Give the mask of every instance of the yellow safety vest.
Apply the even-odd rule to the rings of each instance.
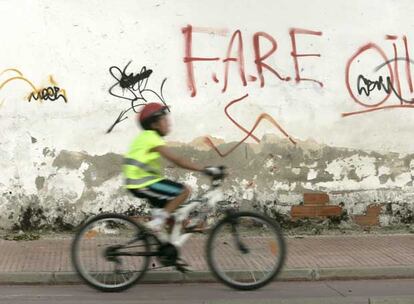
[[[165,143],[158,133],[152,130],[145,130],[136,137],[132,143],[129,151],[124,158],[123,171],[126,182],[124,187],[131,189],[141,189],[164,179],[163,175],[161,174],[160,153],[151,151],[151,149],[160,146],[165,145]]]

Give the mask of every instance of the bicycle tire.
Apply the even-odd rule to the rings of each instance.
[[[273,280],[279,273],[284,265],[286,253],[286,246],[281,229],[275,221],[264,215],[253,212],[235,212],[225,217],[214,226],[209,235],[206,246],[207,262],[210,269],[214,275],[219,281],[232,288],[239,290],[251,290],[261,288]],[[218,259],[225,260],[223,264],[232,264],[236,258],[233,254],[229,260],[229,254],[227,248],[230,244],[223,240],[221,241],[226,247],[226,252],[220,256],[215,255],[215,242],[221,242],[216,239],[225,225],[241,225],[241,218],[250,218],[256,220],[260,223],[265,224],[269,227],[270,232],[274,237],[268,242],[271,251],[270,255],[273,255],[273,245],[277,254],[277,260],[268,274],[262,279],[257,282],[255,275],[260,271],[256,270],[240,269],[236,271],[232,270],[224,270],[219,264]],[[258,245],[267,241],[266,236],[260,239],[252,234],[250,244],[246,246],[249,252],[249,247],[259,246],[261,255],[265,248]],[[240,282],[229,277],[230,274],[240,278]],[[250,275],[254,280],[254,282],[245,282]],[[258,267],[259,263],[255,261],[253,267]],[[269,257],[264,258],[260,257],[262,261],[269,259]],[[250,241],[246,238],[245,244]],[[242,256],[239,260],[245,260]],[[269,262],[273,259],[271,256]],[[234,240],[234,236],[230,237]]]
[[[104,278],[104,283],[100,283],[97,279],[94,278],[94,272],[86,269],[84,263],[81,259],[82,252],[89,252],[83,249],[82,244],[82,240],[88,240],[88,236],[94,239],[91,243],[95,242],[99,244],[97,235],[99,232],[94,235],[96,230],[89,230],[94,224],[98,224],[98,230],[99,228],[99,222],[106,220],[110,223],[122,222],[130,226],[134,230],[133,234],[136,236],[141,232],[145,231],[145,227],[133,221],[126,216],[114,213],[110,213],[108,214],[101,214],[90,219],[82,225],[75,235],[71,245],[71,253],[72,263],[77,273],[86,284],[98,290],[106,292],[117,292],[125,290],[129,288],[141,279],[148,269],[150,260],[149,256],[141,256],[143,262],[140,271],[128,271],[133,274],[131,278],[123,283],[117,283],[116,278],[114,285],[110,280],[107,284],[105,281],[105,276],[107,273],[113,276],[108,278],[114,280],[117,274],[116,271],[102,273]],[[150,245],[146,236],[139,240],[143,242],[142,246],[147,253],[150,249]],[[97,265],[99,256],[91,257],[90,260]],[[122,238],[117,236],[117,240],[119,243]],[[101,246],[103,250],[107,250],[108,247]],[[95,272],[97,278],[99,273],[100,272]],[[88,234],[87,236],[88,231],[93,231]],[[125,277],[123,273],[121,275]]]

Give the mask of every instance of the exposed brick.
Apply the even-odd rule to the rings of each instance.
[[[304,205],[325,205],[329,203],[329,198],[328,194],[324,193],[304,193]]]
[[[305,218],[323,218],[331,216],[340,216],[343,209],[339,206],[308,206],[302,205],[304,206],[292,206],[291,211],[291,215],[292,219]]]
[[[342,208],[339,206],[331,205],[333,206],[325,206],[321,207],[320,214],[320,216],[326,216],[324,217],[333,216],[340,216],[342,211]]]
[[[352,216],[353,221],[357,224],[361,226],[377,226],[380,224],[379,219],[379,214],[380,216],[382,206],[377,204],[372,204],[367,207],[366,215],[356,215]]]
[[[372,214],[372,215],[376,215],[378,216],[381,212],[382,206],[380,205],[372,204],[367,207],[367,215]]]
[[[309,218],[313,218],[317,216],[319,207],[311,206],[292,206],[291,209],[291,217],[294,218],[303,218],[307,217]]]
[[[362,226],[375,226],[379,225],[379,221],[378,217],[366,216],[360,215],[356,215],[352,217],[354,222],[359,225]]]

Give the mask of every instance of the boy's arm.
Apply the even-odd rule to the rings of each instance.
[[[173,153],[172,152],[168,147],[164,146],[159,146],[152,149],[152,151],[158,152],[162,156],[171,162],[182,168],[201,172],[205,169],[204,168],[185,159]]]

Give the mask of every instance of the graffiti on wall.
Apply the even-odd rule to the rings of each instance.
[[[129,108],[122,110],[114,122],[107,131],[106,133],[110,133],[116,125],[128,118],[127,113],[131,111],[138,113],[139,108],[146,104],[148,102],[160,102],[167,106],[169,112],[170,110],[165,101],[163,91],[165,83],[167,79],[165,77],[162,82],[158,93],[154,90],[148,87],[149,79],[153,71],[143,66],[138,73],[128,73],[127,70],[132,61],[129,61],[123,69],[116,66],[111,66],[109,70],[110,75],[117,81],[108,89],[109,94],[114,97],[123,101],[128,101],[130,104]]]
[[[303,52],[298,49],[298,40],[303,35],[308,35],[310,39],[318,38],[324,34],[320,31],[295,28],[288,29],[291,51],[290,53],[293,75],[283,75],[277,67],[269,63],[272,56],[277,56],[278,44],[276,38],[265,32],[257,32],[252,35],[253,62],[255,69],[254,73],[248,73],[245,66],[247,61],[244,55],[244,42],[242,32],[238,30],[234,31],[230,36],[227,49],[223,56],[197,56],[193,51],[194,38],[202,39],[202,34],[216,35],[224,37],[229,36],[229,31],[225,29],[199,28],[188,25],[181,30],[184,36],[185,48],[183,60],[186,68],[187,80],[187,86],[191,97],[197,97],[197,81],[195,65],[208,62],[221,62],[223,69],[221,80],[214,71],[211,76],[212,83],[221,84],[221,92],[225,93],[229,86],[228,82],[231,64],[235,65],[237,72],[236,77],[242,87],[248,87],[250,83],[258,83],[260,88],[264,88],[266,84],[265,74],[282,82],[294,82],[298,85],[305,81],[314,83],[321,88],[325,87],[323,82],[310,75],[302,75],[301,60],[311,57],[312,60],[320,58],[321,54],[317,52]],[[345,68],[345,85],[351,101],[361,108],[356,111],[340,113],[345,117],[386,109],[405,108],[414,108],[414,97],[411,96],[414,90],[411,72],[411,66],[414,62],[410,57],[408,42],[407,36],[386,35],[384,40],[392,46],[393,53],[389,55],[377,44],[370,42],[360,47],[348,60],[344,60]],[[233,147],[226,152],[220,152],[211,139],[207,137],[206,142],[222,157],[226,156],[232,152],[246,140],[250,138],[257,142],[261,142],[254,134],[255,129],[264,120],[268,121],[279,131],[295,145],[295,141],[269,113],[261,113],[256,119],[253,127],[249,128],[236,121],[228,112],[229,107],[245,99],[249,94],[245,94],[241,97],[231,100],[224,109],[225,117],[231,121],[238,129],[244,132],[246,136]],[[372,68],[366,70],[367,66]]]
[[[391,58],[387,55],[381,47],[374,43],[368,43],[359,48],[350,58],[346,65],[345,77],[347,89],[353,101],[364,109],[352,112],[342,113],[343,117],[371,112],[385,109],[400,108],[414,108],[414,98],[409,96],[414,91],[411,73],[411,66],[414,62],[410,57],[408,46],[408,41],[405,35],[400,38],[393,35],[386,35],[384,40],[391,41],[393,50],[393,54]],[[373,66],[371,71],[364,71],[364,73],[352,72],[354,70],[358,70],[358,65],[360,65],[371,56],[380,56],[381,64]],[[403,75],[399,65],[403,63],[405,67],[405,89],[402,81]],[[401,56],[398,52],[397,44],[399,41],[404,48],[404,54]],[[368,73],[373,76],[368,77]]]
[[[253,43],[254,57],[253,62],[256,69],[256,75],[247,74],[245,67],[244,43],[242,34],[240,30],[234,31],[230,38],[227,50],[224,58],[216,57],[198,57],[193,54],[193,33],[203,33],[214,34],[222,36],[227,36],[228,30],[218,30],[194,27],[188,25],[181,30],[184,36],[185,46],[185,55],[183,59],[186,66],[187,78],[187,84],[191,97],[197,96],[197,87],[194,66],[195,62],[212,62],[221,61],[223,64],[223,83],[221,92],[225,93],[228,88],[229,70],[231,64],[237,64],[238,68],[238,77],[242,86],[246,87],[249,82],[254,82],[258,81],[260,88],[265,87],[265,80],[264,71],[282,81],[294,81],[298,84],[305,81],[316,83],[318,86],[323,87],[323,83],[319,80],[301,75],[299,59],[305,57],[321,57],[321,55],[316,53],[302,53],[298,50],[297,43],[298,35],[306,35],[321,36],[323,32],[296,28],[289,29],[289,34],[291,42],[291,50],[292,64],[294,68],[294,76],[283,75],[273,66],[266,62],[270,57],[276,53],[278,45],[276,39],[266,32],[256,32],[253,36]],[[227,156],[245,141],[250,138],[259,143],[260,141],[254,134],[255,129],[259,126],[262,121],[268,121],[289,140],[293,144],[297,143],[269,113],[263,113],[257,116],[253,127],[248,130],[248,128],[235,120],[228,112],[228,108],[234,104],[243,100],[249,95],[247,94],[239,98],[234,99],[228,103],[224,110],[225,115],[235,126],[247,135],[226,152],[220,152],[209,137],[205,138],[206,143],[210,145],[221,157]],[[211,76],[214,83],[219,84],[220,82],[215,72]],[[263,48],[264,41],[271,46],[269,49],[265,50]],[[236,52],[236,56],[231,55]]]
[[[254,134],[254,132],[259,125],[263,121],[267,121],[271,124],[278,130],[286,137],[287,137],[292,144],[296,144],[296,142],[280,125],[273,117],[268,114],[264,113],[260,114],[257,118],[253,126],[250,130],[245,129],[241,124],[234,120],[234,118],[230,116],[228,112],[228,108],[234,104],[243,100],[248,97],[248,93],[242,97],[231,101],[225,108],[225,112],[227,117],[241,130],[247,135],[243,138],[227,151],[222,153],[209,137],[205,137],[205,142],[217,152],[221,157],[225,157],[230,154],[236,149],[244,142],[250,137],[254,140],[259,143],[261,141]]]
[[[52,75],[49,75],[48,81],[50,85],[45,86],[37,88],[32,81],[31,81],[26,77],[23,74],[20,70],[13,68],[3,70],[0,74],[0,77],[4,75],[7,79],[0,83],[0,91],[4,89],[8,84],[15,82],[20,82],[24,83],[30,87],[31,91],[25,98],[29,103],[33,100],[44,101],[50,100],[51,101],[56,101],[60,99],[67,103],[67,98],[65,89],[60,88],[54,79]]]
[[[182,29],[185,43],[185,55],[182,61],[186,64],[187,84],[191,97],[197,96],[197,85],[194,70],[194,64],[197,62],[222,62],[224,71],[222,92],[225,93],[228,87],[229,69],[231,63],[238,65],[238,70],[240,81],[243,86],[247,86],[248,82],[254,82],[258,81],[261,88],[265,87],[265,80],[264,71],[282,81],[294,81],[298,84],[305,81],[315,82],[322,88],[324,83],[316,79],[301,75],[301,71],[299,59],[306,57],[321,57],[321,55],[316,53],[302,53],[298,50],[297,43],[297,39],[302,35],[322,36],[322,32],[296,28],[290,28],[289,33],[291,44],[291,58],[294,69],[295,76],[282,75],[275,66],[271,66],[267,61],[271,56],[276,55],[278,45],[276,39],[266,32],[256,32],[253,36],[253,43],[254,57],[253,62],[256,69],[255,75],[249,74],[248,76],[245,69],[244,42],[242,34],[240,30],[234,31],[230,38],[226,53],[223,58],[215,56],[207,57],[199,57],[193,54],[193,34],[214,34],[222,36],[227,36],[228,30],[218,30],[195,27],[188,25]],[[215,72],[211,76],[213,82],[219,84],[219,80]],[[270,49],[264,50],[263,44],[271,44]],[[235,50],[238,56],[232,55]]]

